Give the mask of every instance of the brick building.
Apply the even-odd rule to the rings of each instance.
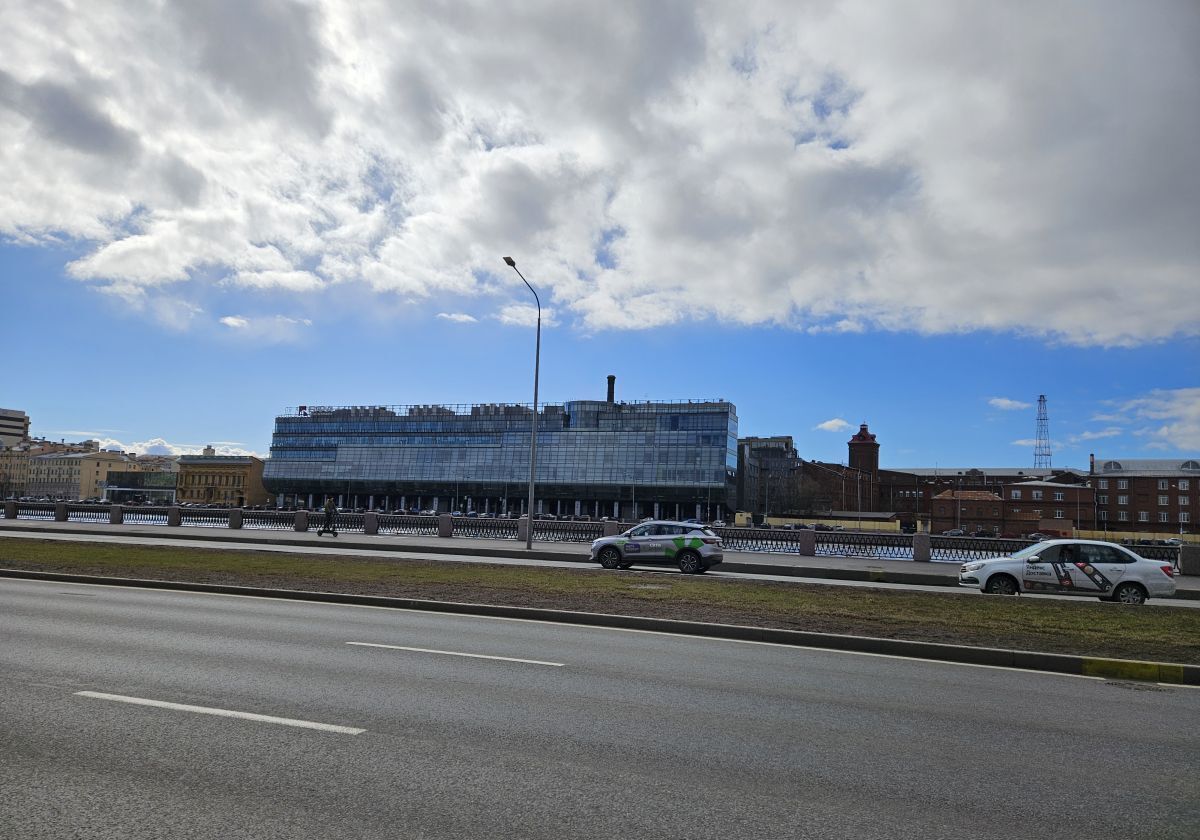
[[[941,533],[948,530],[961,529],[969,533],[984,531],[990,534],[1001,534],[1004,530],[1004,507],[1002,498],[995,493],[979,490],[956,490],[943,491],[932,498],[930,528],[931,533]]]
[[[1090,480],[1094,490],[1097,530],[1168,535],[1195,533],[1200,510],[1200,459],[1139,459],[1097,460],[1093,455],[1090,468]]]
[[[1034,480],[1005,485],[1003,492],[1005,519],[1001,531],[1017,536],[1035,531],[1063,533],[1079,530],[1094,530],[1096,518],[1095,495],[1093,488],[1086,483]]]

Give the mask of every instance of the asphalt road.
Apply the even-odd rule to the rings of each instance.
[[[63,838],[781,838],[1194,838],[1200,834],[1198,774],[1200,690],[648,633],[287,601],[0,579],[0,838]]]

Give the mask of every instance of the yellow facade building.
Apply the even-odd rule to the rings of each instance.
[[[176,498],[178,503],[207,504],[235,507],[261,505],[266,503],[270,497],[262,482],[264,464],[262,460],[253,456],[221,456],[213,454],[185,455],[178,457],[179,473]]]
[[[109,472],[129,469],[130,460],[124,453],[103,451],[82,453],[74,452],[34,455],[29,458],[28,476],[23,495],[59,499],[88,499],[101,497],[107,482]]]
[[[0,447],[0,498],[22,497],[27,495],[26,489],[28,482],[31,453],[28,447],[21,446],[15,447]]]

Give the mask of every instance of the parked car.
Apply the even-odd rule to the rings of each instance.
[[[719,519],[712,522],[712,527],[726,527],[725,521]]]
[[[959,537],[967,535],[963,529],[959,528],[954,528],[942,532],[943,536]]]
[[[607,569],[627,569],[635,563],[666,563],[678,565],[682,573],[700,574],[723,561],[723,541],[709,527],[692,523],[650,520],[639,524],[619,535],[597,539],[591,544],[591,559]]]
[[[1087,596],[1129,604],[1141,604],[1151,597],[1172,597],[1176,589],[1172,562],[1157,560],[1148,560],[1115,543],[1091,540],[1054,539],[1032,544],[1005,558],[967,562],[961,566],[959,577],[960,585],[976,588],[990,594],[1048,593]]]

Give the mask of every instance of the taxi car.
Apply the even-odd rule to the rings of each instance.
[[[665,563],[677,565],[682,573],[699,574],[722,562],[723,556],[722,540],[710,527],[696,523],[651,520],[639,524],[619,535],[601,538],[592,542],[590,555],[592,560],[607,569],[627,569],[635,563]]]
[[[991,594],[1047,593],[1096,597],[1127,604],[1142,604],[1150,597],[1172,597],[1176,588],[1171,561],[1146,559],[1122,546],[1105,541],[1056,539],[1035,543],[1006,557],[968,562],[962,565],[959,576],[960,585],[977,588]]]

